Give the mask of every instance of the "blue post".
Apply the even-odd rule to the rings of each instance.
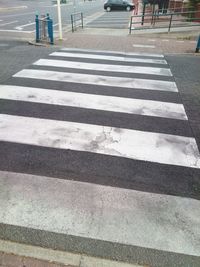
[[[36,27],[36,42],[38,43],[40,40],[39,25],[39,17],[37,14],[35,19]]]
[[[48,28],[48,34],[50,42],[50,44],[54,44],[53,33],[53,21],[54,20],[50,19],[49,14],[47,14],[47,18]]]
[[[200,34],[197,42],[196,51],[194,52],[198,53],[200,49]]]

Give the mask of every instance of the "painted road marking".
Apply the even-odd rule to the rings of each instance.
[[[29,7],[27,6],[11,6],[9,7],[2,7],[1,6],[0,11],[9,11],[21,9],[25,9]]]
[[[20,33],[18,32],[23,33],[34,33],[35,31],[36,30],[32,31],[26,31],[20,30],[22,31],[16,30],[12,30],[2,29],[4,30],[0,30],[0,32],[11,32]]]
[[[185,112],[184,107],[182,104],[169,103],[149,100],[133,99],[128,98],[97,95],[63,91],[43,89],[39,88],[25,87],[6,85],[0,85],[0,98],[4,99],[33,102],[55,105],[70,106],[75,107],[92,109],[126,113],[133,114],[152,116],[176,119],[187,120],[187,116]]]
[[[12,24],[19,22],[16,20],[14,21],[9,22],[1,24],[0,23],[0,27]]]
[[[149,45],[137,44],[133,44],[133,47],[142,48],[155,48],[155,46],[153,45]]]
[[[126,73],[151,74],[149,75],[173,76],[172,75],[171,70],[166,68],[145,67],[135,66],[114,65],[102,64],[91,63],[79,62],[67,61],[61,60],[41,59],[34,63],[34,65],[45,66],[49,66],[63,68],[71,68],[76,69],[93,70],[102,71]]]
[[[31,22],[33,23],[30,23],[22,25],[15,27],[16,30],[24,30],[22,29],[28,26],[34,25],[35,23],[36,22]]]
[[[96,125],[54,120],[33,118],[29,117],[0,114],[0,140],[6,142],[10,142],[62,149],[69,149],[77,151],[83,151],[133,159],[180,166],[195,168],[200,168],[200,156],[196,142],[194,138],[172,135],[134,130]]]
[[[0,202],[3,209],[0,213],[0,219],[1,223],[11,225],[25,227],[63,234],[76,236],[140,247],[172,252],[188,255],[200,256],[200,244],[199,246],[200,234],[199,228],[200,222],[200,201],[195,199],[162,194],[158,194],[95,184],[76,181],[65,180],[56,178],[0,171],[0,188],[3,188],[3,192],[0,196]]]
[[[1,18],[16,17],[17,16],[18,17],[19,16],[23,16],[28,15],[35,14],[35,12],[27,12],[25,13],[20,13],[18,14],[19,13],[15,14],[7,15],[9,14],[5,15],[1,15]]]
[[[134,89],[135,88],[139,89],[156,90],[163,91],[178,92],[178,90],[175,82],[155,80],[145,79],[130,78],[120,77],[116,77],[96,75],[85,74],[73,73],[61,72],[45,70],[25,69],[12,76],[16,77],[24,78],[39,79],[51,81],[70,82],[73,83],[90,84],[104,86],[109,86],[126,88],[130,88]]]
[[[134,58],[123,56],[115,56],[95,54],[90,54],[66,52],[54,52],[50,54],[50,56],[65,57],[81,58],[88,59],[109,60],[112,61],[135,62],[144,63],[161,64],[167,64],[167,62],[163,59],[159,59],[141,58]]]
[[[75,52],[73,51],[80,52],[88,52],[109,54],[112,53],[124,56],[134,56],[151,57],[156,57],[160,58],[158,57],[164,58],[164,55],[162,54],[147,53],[139,52],[129,52],[125,53],[117,51],[100,50],[85,49],[73,48],[63,48],[60,50],[64,51]]]

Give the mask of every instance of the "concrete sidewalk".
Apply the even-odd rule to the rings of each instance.
[[[167,33],[159,34],[135,34],[129,35],[127,30],[105,29],[91,29],[78,30],[78,31],[74,33],[69,32],[65,33],[62,42],[56,39],[55,44],[61,46],[65,47],[82,48],[88,49],[107,50],[111,51],[132,52],[162,53],[167,54],[173,54],[194,53],[196,48],[197,39],[198,31],[190,32],[175,33],[165,34]]]

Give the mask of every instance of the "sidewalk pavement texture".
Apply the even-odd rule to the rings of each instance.
[[[72,267],[74,266],[67,265],[63,265],[49,262],[32,258],[25,257],[19,256],[13,254],[9,254],[1,252],[0,253],[0,267],[60,267],[65,266]]]
[[[63,40],[61,41],[56,38],[55,45],[66,47],[81,48],[103,50],[127,52],[136,52],[157,53],[172,54],[193,53],[195,52],[197,41],[198,36],[198,32],[182,33],[158,34],[129,35],[123,30],[113,30],[109,29],[105,30],[97,29],[84,29],[86,30],[81,30],[74,33],[69,32],[65,34]]]

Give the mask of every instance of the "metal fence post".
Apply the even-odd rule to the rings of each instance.
[[[173,14],[171,14],[169,25],[168,32],[169,34],[171,27]]]
[[[200,34],[198,39],[196,48],[195,52],[198,53],[200,49]]]
[[[143,6],[142,17],[141,25],[145,24],[144,23],[144,19],[145,13],[146,3],[143,2]]]
[[[153,1],[153,8],[152,13],[151,24],[152,26],[154,18],[155,12],[155,3]]]
[[[82,30],[83,28],[83,13],[81,11],[81,16],[82,26]]]
[[[38,43],[40,39],[39,25],[39,17],[37,14],[35,19],[36,27],[36,43]]]
[[[72,32],[74,32],[73,19],[73,15],[71,15],[71,20],[72,28]]]
[[[53,33],[53,21],[54,20],[50,19],[49,14],[47,14],[47,20],[48,34],[50,42],[50,44],[54,44]]]
[[[129,29],[129,34],[131,34],[132,26],[132,20],[133,16],[131,16],[131,19]]]

